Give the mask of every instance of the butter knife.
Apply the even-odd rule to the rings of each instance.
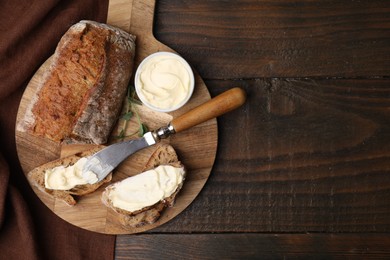
[[[173,119],[168,125],[153,131],[145,133],[142,138],[117,143],[110,145],[93,155],[87,158],[87,161],[84,166],[82,173],[84,177],[86,176],[88,171],[91,171],[97,175],[99,181],[101,181],[123,161],[130,156],[140,150],[155,144],[161,140],[171,135],[185,130],[231,111],[239,107],[246,102],[246,92],[240,88],[236,87],[222,93],[199,106]]]

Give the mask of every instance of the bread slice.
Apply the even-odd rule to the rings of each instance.
[[[134,62],[136,37],[120,29],[106,24],[83,20],[70,27],[60,40],[48,68],[37,85],[36,91],[27,107],[25,116],[18,125],[18,130],[47,138],[57,142],[73,142],[102,144],[106,143],[120,112],[132,72]]]
[[[27,177],[30,183],[35,186],[41,191],[55,198],[63,200],[67,204],[71,206],[76,204],[75,196],[82,196],[91,193],[95,191],[101,186],[105,183],[110,182],[112,178],[112,172],[108,175],[101,181],[94,184],[77,185],[77,186],[69,190],[53,190],[45,188],[45,171],[53,168],[59,166],[67,166],[75,164],[80,158],[89,156],[95,153],[104,148],[104,146],[96,146],[98,147],[85,151],[66,157],[55,160],[35,168],[27,173]]]
[[[101,197],[103,203],[117,213],[118,219],[121,224],[126,227],[139,227],[147,224],[151,224],[156,222],[159,218],[162,212],[166,207],[170,207],[174,205],[175,199],[177,195],[181,189],[184,182],[185,176],[185,171],[184,173],[183,180],[172,195],[162,200],[151,206],[146,207],[136,211],[132,212],[113,206],[113,204],[108,195],[111,190],[115,189],[115,183],[107,186]],[[159,144],[148,161],[144,168],[142,172],[153,169],[161,165],[170,165],[174,167],[180,168],[184,168],[184,166],[179,160],[176,152],[172,146],[167,144]]]

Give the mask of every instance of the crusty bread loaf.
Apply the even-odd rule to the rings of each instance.
[[[69,190],[53,190],[45,188],[45,171],[59,166],[67,166],[75,164],[80,158],[89,156],[95,153],[104,148],[104,146],[98,146],[94,148],[86,151],[85,151],[66,157],[55,160],[35,168],[27,173],[27,177],[30,183],[35,186],[40,190],[56,198],[63,200],[67,204],[72,206],[76,204],[75,196],[82,196],[90,193],[96,190],[105,183],[110,182],[112,178],[112,173],[106,176],[102,181],[92,184],[79,185]]]
[[[115,183],[112,184],[106,187],[105,191],[102,194],[102,201],[106,206],[110,208],[117,213],[118,219],[121,224],[126,227],[139,227],[147,224],[151,224],[157,221],[160,217],[161,213],[166,207],[170,207],[174,205],[175,199],[177,195],[181,189],[184,182],[184,178],[181,183],[170,197],[166,198],[151,206],[132,212],[127,211],[123,209],[115,207],[109,199],[108,194],[111,190],[115,188]],[[180,168],[184,167],[179,160],[175,150],[171,145],[165,144],[159,144],[148,161],[143,170],[143,172],[157,167],[160,165],[169,165]]]
[[[107,142],[110,133],[118,117],[132,72],[135,52],[135,36],[115,27],[96,22],[83,20],[71,27],[64,35],[58,44],[52,59],[50,67],[43,77],[43,82],[39,86],[27,110],[23,128],[35,134],[60,142],[64,140],[71,140],[86,143],[102,144]]]

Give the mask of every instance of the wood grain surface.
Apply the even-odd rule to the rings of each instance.
[[[128,234],[142,232],[159,226],[175,217],[189,205],[201,191],[209,176],[215,159],[217,142],[217,123],[215,118],[176,135],[164,141],[170,143],[176,150],[180,159],[187,169],[187,176],[185,184],[177,197],[174,207],[167,208],[157,222],[153,224],[135,228],[122,226],[116,214],[100,202],[101,193],[107,185],[103,186],[93,193],[79,198],[78,203],[72,207],[66,205],[63,201],[53,198],[33,187],[35,192],[48,207],[61,218],[79,227],[92,231],[108,234]],[[16,137],[17,149],[20,161],[25,173],[44,163],[82,151],[90,148],[90,145],[66,145],[53,142],[43,138],[34,136],[18,127],[24,122],[27,108],[32,96],[42,81],[44,72],[49,68],[52,59],[48,59],[36,73],[28,85],[22,99],[18,113]],[[108,19],[108,23],[123,29],[137,36],[136,65],[149,54],[159,51],[174,51],[156,40],[151,33],[154,9],[154,0],[145,3],[138,1],[124,1],[110,6],[111,10],[110,14],[114,14],[114,18]],[[153,111],[144,106],[136,106],[141,121],[151,129],[156,129],[167,124],[174,118],[210,99],[210,95],[206,86],[200,77],[195,71],[195,88],[191,99],[184,107],[171,113],[161,113]],[[155,148],[149,147],[130,157],[117,168],[113,175],[112,183],[141,172]],[[137,119],[134,117],[130,122],[125,135],[129,135],[138,129]],[[123,122],[119,121],[112,134],[111,142],[118,141],[114,137],[118,135],[122,128]]]
[[[387,247],[390,242],[389,237],[384,234],[369,234],[365,235],[355,234],[269,234],[240,233],[242,234],[179,234],[175,235],[163,234],[128,236],[123,236],[117,243],[117,249],[116,259],[131,259],[135,256],[139,259],[154,259],[158,256],[159,259],[269,259],[387,259],[389,254],[382,249]]]
[[[342,0],[338,1],[281,0],[277,1],[258,0],[232,1],[193,1],[159,0],[156,5],[153,34],[160,41],[176,50],[192,64],[206,82],[212,97],[235,85],[243,86],[248,94],[247,103],[241,108],[218,119],[218,152],[210,178],[199,196],[185,211],[167,224],[139,236],[117,236],[117,259],[148,259],[163,256],[172,259],[194,258],[199,259],[346,259],[388,259],[390,255],[390,147],[389,123],[390,100],[390,6],[388,1],[379,0],[367,1]],[[160,248],[170,248],[169,253],[163,254]]]
[[[390,44],[389,33],[389,2],[384,0],[361,1],[342,0],[338,1],[326,0],[321,2],[306,0],[291,1],[287,0],[276,1],[272,0],[218,1],[170,1],[164,0],[157,3],[155,34],[158,39],[180,53],[195,66],[204,79],[230,79],[302,77],[345,77],[343,78],[390,75],[388,48]]]

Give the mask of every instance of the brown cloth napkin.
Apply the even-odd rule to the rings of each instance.
[[[62,1],[16,0],[10,1],[0,0],[0,259],[114,259],[115,236],[105,235],[87,231],[69,224],[58,217],[43,204],[34,193],[28,183],[20,167],[16,151],[15,140],[15,125],[18,106],[24,90],[29,80],[42,63],[52,54],[60,38],[71,25],[83,19],[105,22],[108,8],[108,0],[72,0]]]

